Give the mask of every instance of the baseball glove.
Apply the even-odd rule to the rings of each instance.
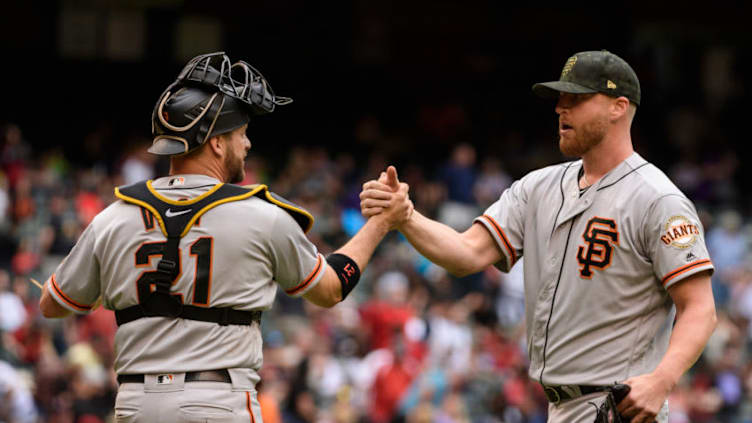
[[[608,394],[605,400],[598,409],[594,423],[629,423],[631,419],[621,416],[617,410],[617,405],[627,396],[630,391],[630,386],[623,384],[616,384],[608,390]]]

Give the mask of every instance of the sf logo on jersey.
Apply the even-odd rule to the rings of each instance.
[[[579,246],[578,250],[577,259],[580,265],[580,274],[582,278],[591,279],[593,274],[592,268],[603,270],[611,264],[613,252],[613,245],[618,245],[618,232],[615,220],[598,217],[593,217],[588,222],[584,232],[582,235],[585,245]]]

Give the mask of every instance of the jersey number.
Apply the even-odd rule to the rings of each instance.
[[[208,306],[211,286],[211,278],[213,243],[213,237],[203,237],[196,240],[190,247],[190,255],[196,257],[195,274],[193,289],[193,305]],[[135,267],[144,267],[149,266],[152,257],[161,256],[167,241],[143,243],[135,253]],[[139,303],[149,295],[154,289],[156,271],[144,271],[136,281]],[[180,271],[177,277],[172,281],[173,285],[182,273],[179,253],[177,266]],[[173,294],[178,298],[182,301],[182,294]]]

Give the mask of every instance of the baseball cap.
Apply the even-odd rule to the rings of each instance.
[[[629,64],[618,56],[606,50],[580,52],[570,57],[565,64],[558,81],[537,83],[532,86],[533,92],[540,97],[549,98],[558,98],[560,92],[577,94],[594,93],[602,93],[609,96],[616,97],[624,96],[639,106],[641,97],[640,84],[636,74]]]

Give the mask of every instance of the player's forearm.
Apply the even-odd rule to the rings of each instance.
[[[464,241],[460,233],[446,225],[430,219],[415,211],[410,219],[398,229],[416,249],[429,260],[444,268],[455,276],[462,276],[477,272],[484,267],[475,263],[476,254]]]
[[[362,270],[366,267],[376,247],[390,230],[389,223],[384,219],[376,216],[367,220],[365,224],[348,242],[335,252],[350,257],[358,266]]]
[[[670,340],[668,350],[654,372],[667,382],[667,391],[672,390],[682,375],[696,362],[703,350],[716,325],[716,316],[714,304],[712,302],[688,305],[683,309],[677,309],[677,317]]]
[[[333,253],[344,255],[352,259],[361,271],[365,269],[379,243],[389,231],[389,224],[381,217],[371,217],[366,223],[344,246]],[[303,297],[317,305],[323,307],[332,307],[341,301],[343,296],[343,285],[332,266],[328,266],[321,281]]]
[[[389,231],[389,225],[382,217],[375,217],[368,220],[358,233],[339,249],[335,253],[344,255],[353,260],[361,271],[365,269],[373,254],[377,245]],[[326,270],[319,284],[305,294],[304,298],[319,306],[330,308],[343,300],[343,286],[335,270],[329,265]]]

